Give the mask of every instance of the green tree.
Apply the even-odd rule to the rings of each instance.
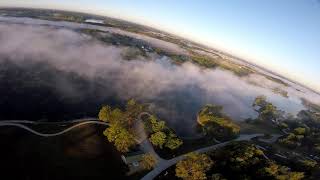
[[[315,168],[316,166],[317,168],[317,162],[313,160],[301,160],[300,162],[302,167],[303,167],[308,171],[309,171]]]
[[[109,122],[112,123],[121,123],[124,127],[127,124],[125,114],[121,109],[116,108],[114,109],[110,112],[109,118]]]
[[[98,114],[99,120],[100,120],[111,123],[115,122],[119,122],[122,121],[124,123],[123,121],[125,121],[124,112],[123,112],[119,109],[117,108],[113,109],[109,106],[104,106],[100,109],[99,116]]]
[[[264,121],[271,120],[275,120],[282,117],[280,117],[282,113],[278,110],[276,106],[275,106],[271,103],[270,103],[266,100],[266,96],[257,96],[255,100],[252,105],[259,114],[259,115],[258,119]]]
[[[106,122],[110,120],[111,107],[109,106],[102,106],[102,108],[100,110],[98,115],[99,119],[99,120],[104,121]]]
[[[135,139],[134,130],[132,125],[134,121],[135,120],[136,120],[143,109],[143,106],[132,99],[128,101],[126,107],[125,111],[121,111],[123,110],[117,108],[113,109],[111,107],[107,106],[103,106],[100,111],[99,114],[99,119],[106,121],[110,123],[110,125],[104,132],[104,134],[110,142],[113,142],[116,148],[121,152],[128,152],[130,148],[136,144]]]
[[[165,148],[166,147],[172,150],[179,148],[183,143],[183,141],[176,136],[173,132],[169,132],[168,137],[167,135],[167,140],[165,144]]]
[[[301,145],[301,142],[300,142],[303,137],[304,139],[304,136],[302,135],[296,135],[292,133],[289,133],[285,138],[279,139],[279,143],[290,148],[295,148]]]
[[[256,111],[258,111],[262,108],[266,106],[268,103],[266,99],[266,96],[260,95],[261,96],[257,96],[254,101],[252,105],[254,107],[260,108]]]
[[[176,166],[175,173],[176,171],[176,176],[185,180],[203,180],[207,179],[206,174],[207,171],[212,167],[213,163],[213,161],[207,155],[203,154],[193,153],[189,153],[186,158],[187,159],[178,162]]]
[[[131,134],[128,130],[124,128],[118,123],[113,123],[104,131],[104,135],[107,136],[109,142],[113,142],[118,151],[123,152],[128,152],[130,147],[132,147],[137,142],[135,142],[133,134]]]
[[[201,109],[198,114],[198,116],[197,120],[199,124],[203,126],[211,122],[212,121],[212,117],[223,117],[223,116],[222,112],[223,108],[222,106],[218,106],[210,104],[208,104],[202,108]]]
[[[300,180],[304,178],[304,173],[302,172],[294,172],[290,171],[288,167],[279,165],[273,162],[269,162],[267,166],[261,169],[260,171],[262,174],[262,176],[269,178],[280,180]]]
[[[141,164],[144,169],[150,170],[157,164],[157,160],[152,154],[148,153],[149,154],[144,154],[142,158]]]
[[[287,172],[286,174],[282,174],[277,176],[276,177],[277,180],[300,180],[304,178],[304,173],[302,172]]]
[[[126,107],[126,115],[129,120],[134,119],[132,118],[137,118],[141,112],[145,109],[145,108],[146,107],[141,104],[137,103],[134,99],[131,99],[127,102]]]
[[[200,126],[202,127],[203,133],[209,136],[215,137],[217,139],[224,140],[231,139],[238,135],[240,131],[240,126],[239,126],[233,122],[230,118],[221,112],[223,107],[219,106],[211,105],[209,104],[204,107],[199,111],[198,115],[197,120]]]
[[[145,122],[145,128],[147,132],[152,133],[150,138],[151,143],[162,148],[164,144],[164,146],[172,150],[176,149],[182,145],[183,144],[182,140],[177,137],[173,130],[167,127],[164,121],[160,121],[156,118],[157,117],[153,115],[149,117],[148,121]]]
[[[288,124],[287,124],[283,122],[281,123],[280,123],[279,127],[282,129],[287,129],[288,128]]]
[[[301,127],[296,128],[294,129],[294,133],[297,135],[304,135],[306,131],[306,129]]]
[[[160,132],[157,132],[151,135],[151,137],[149,139],[153,145],[160,147],[162,149],[164,144],[166,141],[166,134],[164,132],[158,131]]]
[[[149,119],[150,119],[151,127],[153,132],[158,132],[163,130],[167,127],[166,126],[164,121],[159,121],[156,117],[152,115]]]
[[[277,117],[277,108],[273,105],[270,103],[269,102],[266,106],[261,109],[259,110],[261,110],[259,115],[259,119],[264,120],[262,121],[271,120],[275,120]]]

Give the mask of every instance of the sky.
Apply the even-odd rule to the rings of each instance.
[[[119,18],[154,27],[206,45],[235,55],[278,73],[308,86],[320,92],[320,0],[263,0],[259,1],[253,0],[232,0],[228,1],[210,0],[201,0],[197,1],[191,0],[163,0],[159,1],[143,0],[79,0],[75,1],[67,0],[0,0],[0,6],[9,6],[43,8],[69,10],[85,12]]]

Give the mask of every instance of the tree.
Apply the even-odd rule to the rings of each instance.
[[[163,130],[167,127],[166,126],[164,121],[158,121],[158,119],[154,116],[152,116],[154,115],[150,116],[150,120],[151,126],[153,132],[158,132]]]
[[[287,124],[283,122],[281,123],[280,123],[279,127],[282,129],[287,129],[289,127],[288,124]]]
[[[166,141],[166,134],[164,132],[158,131],[160,132],[157,132],[151,135],[151,137],[149,139],[153,145],[160,147],[162,149],[164,144]]]
[[[176,136],[173,132],[169,132],[168,137],[167,135],[167,140],[165,144],[165,148],[166,147],[172,150],[179,148],[183,143],[183,141]]]
[[[202,127],[203,133],[209,136],[215,137],[217,139],[224,140],[231,139],[237,136],[240,131],[240,127],[236,124],[227,116],[220,111],[222,111],[222,107],[208,104],[199,111],[198,115],[197,120],[200,126]]]
[[[301,127],[296,128],[294,129],[294,133],[297,135],[304,135],[306,131],[306,129]]]
[[[301,142],[300,142],[303,137],[304,139],[304,136],[302,135],[296,135],[292,133],[289,133],[286,137],[279,140],[279,144],[280,143],[290,148],[295,148],[301,145]]]
[[[112,110],[113,109],[109,106],[103,106],[99,112],[99,116],[98,114],[99,120],[101,120],[107,122],[112,123],[116,121],[124,121],[125,119],[124,114],[120,109],[116,108]]]
[[[102,107],[99,112],[99,115],[98,113],[99,120],[107,122],[109,120],[110,120],[111,107],[109,106],[102,106]]]
[[[128,119],[130,120],[134,117],[135,118],[137,118],[142,111],[143,111],[145,107],[141,104],[137,103],[134,99],[131,99],[127,102],[126,107],[126,114]]]
[[[144,169],[150,170],[157,164],[157,160],[152,154],[148,153],[148,154],[143,155],[142,159],[141,164]]]
[[[212,121],[212,117],[223,117],[223,116],[222,112],[223,108],[222,106],[218,106],[210,104],[208,104],[202,108],[201,109],[198,114],[198,116],[197,120],[200,125],[203,126]]]
[[[277,109],[278,108],[271,103],[270,103],[266,100],[266,96],[257,96],[255,100],[252,105],[254,108],[259,114],[259,115],[258,119],[263,121],[272,120],[277,120],[278,118],[282,118],[281,116],[283,113]]]
[[[286,174],[282,174],[277,176],[276,177],[277,180],[300,180],[304,178],[304,173],[302,172],[286,172]]]
[[[150,140],[152,144],[160,147],[161,148],[164,146],[172,150],[176,149],[182,145],[182,140],[177,137],[173,130],[167,127],[164,121],[160,121],[153,115],[149,117],[149,121],[146,121],[145,124],[145,129],[150,132],[148,133],[154,133],[152,134],[151,135]],[[151,132],[150,130],[151,128]]]
[[[109,142],[114,142],[114,144],[118,151],[123,152],[128,152],[130,147],[131,147],[136,144],[135,143],[134,137],[128,130],[124,128],[118,123],[115,123],[111,124],[109,128],[108,128],[104,131],[104,135],[107,136]]]
[[[261,111],[259,110],[264,107],[269,103],[266,101],[266,96],[260,95],[261,96],[257,96],[254,101],[252,105],[253,107],[260,108],[255,110],[257,111]]]
[[[188,153],[190,154],[186,155],[186,159],[184,160],[179,161],[176,166],[175,173],[176,171],[176,176],[185,180],[202,180],[207,179],[206,176],[206,172],[212,167],[213,163],[213,161],[208,156],[204,154],[194,153]]]
[[[241,141],[239,142],[233,142],[220,149],[217,150],[211,154],[213,160],[215,158],[215,167],[225,178],[230,179],[268,179],[289,180],[293,179],[298,180],[302,179],[304,177],[304,173],[300,172],[291,171],[288,167],[280,165],[270,159],[266,159],[264,155],[263,151],[257,148],[255,144],[249,142]]]
[[[273,162],[269,162],[269,164],[265,167],[258,171],[260,171],[262,175],[263,176],[269,178],[280,180],[300,180],[304,178],[304,173],[302,172],[291,172],[289,168],[288,167],[279,165]]]
[[[242,179],[239,177],[252,176],[256,176],[257,168],[263,166],[266,161],[264,157],[264,153],[253,144],[245,141],[238,142],[232,142],[220,149],[219,149],[211,154],[216,163],[215,164],[215,168],[219,169],[223,169],[223,171],[219,171],[228,179]]]
[[[110,126],[105,130],[103,134],[106,136],[109,141],[114,143],[115,147],[121,152],[128,152],[130,148],[136,144],[133,126],[132,127],[133,120],[137,119],[143,108],[143,106],[139,104],[134,100],[129,100],[126,106],[126,107],[125,111],[121,111],[123,110],[117,108],[113,109],[111,107],[107,106],[103,106],[101,109],[99,113],[99,119],[110,123]]]
[[[277,114],[277,108],[273,105],[270,103],[269,102],[266,106],[261,109],[260,110],[259,119],[264,121],[269,120],[275,120],[277,117],[276,112]]]
[[[301,160],[300,162],[302,167],[303,167],[308,171],[312,170],[313,169],[317,166],[317,162],[313,160]]]
[[[270,163],[267,167],[264,167],[261,171],[261,172],[264,176],[268,176],[273,177],[277,176],[277,175],[279,171],[279,167],[278,165],[274,163]]]

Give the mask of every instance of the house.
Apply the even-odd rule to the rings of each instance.
[[[104,20],[91,19],[87,19],[86,18],[85,23],[94,24],[105,24],[104,21]]]
[[[130,175],[140,171],[144,170],[144,167],[142,167],[141,162],[143,159],[143,155],[145,154],[141,151],[136,152],[132,153],[131,153],[127,155],[122,155],[121,157],[123,161],[129,168],[129,173],[128,171],[127,175]]]

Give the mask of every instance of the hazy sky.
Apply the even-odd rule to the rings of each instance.
[[[59,0],[0,0],[0,6],[15,6],[74,10],[111,16],[128,20],[152,26],[216,48],[229,52],[282,74],[290,78],[301,82],[311,87],[320,91],[320,0],[244,0],[225,1],[205,0],[193,1],[195,0],[163,0],[159,1],[145,0],[79,0],[75,1]]]

